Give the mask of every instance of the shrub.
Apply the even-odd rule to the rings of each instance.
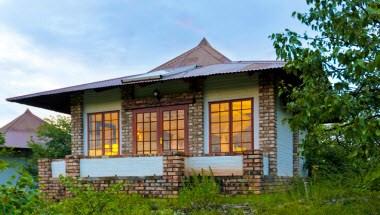
[[[192,176],[186,179],[184,186],[181,190],[179,195],[179,199],[178,199],[180,207],[185,208],[198,209],[205,208],[209,208],[214,206],[218,203],[220,189],[213,176],[198,175],[200,176]]]

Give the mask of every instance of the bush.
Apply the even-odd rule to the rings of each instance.
[[[194,209],[210,208],[215,206],[218,202],[220,189],[213,176],[199,175],[201,176],[192,176],[188,178],[185,182],[183,187],[180,192],[178,202],[179,200],[179,206],[183,208]]]

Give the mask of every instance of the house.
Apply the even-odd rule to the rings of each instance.
[[[3,184],[10,179],[10,177],[14,175],[18,175],[17,172],[19,165],[26,165],[26,159],[30,156],[31,152],[30,148],[28,144],[30,140],[37,140],[38,138],[36,132],[39,127],[45,122],[35,115],[28,109],[24,113],[10,122],[4,126],[0,128],[0,133],[4,136],[5,140],[5,144],[0,147],[4,147],[12,149],[12,154],[8,155],[1,155],[0,157],[4,160],[11,164],[11,166],[5,170],[0,172],[0,184]]]
[[[176,196],[185,175],[211,171],[220,182],[222,191],[229,194],[260,193],[273,188],[284,180],[299,174],[300,166],[297,153],[299,138],[298,132],[292,132],[283,119],[289,115],[276,93],[278,82],[295,79],[283,71],[284,61],[233,61],[212,47],[205,38],[196,47],[145,73],[91,83],[11,98],[8,101],[39,107],[72,115],[72,154],[63,160],[41,160],[39,164],[40,172],[40,182],[50,198],[60,198],[64,193],[57,179],[59,175],[81,178],[82,183],[92,183],[101,190],[117,181],[123,181],[125,192],[156,196]]]

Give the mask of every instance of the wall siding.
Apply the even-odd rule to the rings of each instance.
[[[88,119],[87,115],[90,113],[102,112],[111,111],[120,111],[119,119],[120,125],[119,124],[120,132],[119,136],[120,138],[120,151],[122,154],[122,134],[121,136],[122,120],[123,122],[121,111],[121,106],[122,102],[121,97],[121,93],[119,88],[109,90],[100,92],[90,91],[86,91],[83,96],[83,133],[84,131],[83,140],[83,147],[84,155],[88,155]]]
[[[289,115],[284,108],[286,108],[280,103],[282,102],[277,98],[276,107],[276,111],[277,119],[276,123],[277,131],[277,172],[278,176],[293,176],[293,134],[291,129],[288,123],[284,119],[289,117]]]
[[[234,175],[236,176],[243,175],[243,155],[237,156],[216,156],[194,157],[190,157],[185,159],[185,175],[191,175],[194,173],[208,173],[209,175],[211,169],[213,176],[230,176]]]
[[[136,157],[114,158],[100,158],[80,159],[80,177],[110,177],[117,176],[121,177],[134,176],[138,177],[151,176],[163,176],[163,159],[162,155],[157,157]]]
[[[220,76],[212,77],[208,77],[204,83],[204,104],[203,102],[204,110],[204,116],[203,120],[204,126],[204,150],[206,154],[209,152],[209,102],[219,101],[232,99],[249,98],[253,98],[254,102],[253,110],[254,124],[253,134],[254,140],[254,148],[259,150],[259,125],[258,120],[259,116],[258,75],[253,75],[249,76],[248,74],[237,74],[233,76]]]

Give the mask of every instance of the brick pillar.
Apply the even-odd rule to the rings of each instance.
[[[276,112],[276,101],[274,83],[273,76],[270,74],[260,74],[259,77],[259,139],[260,149],[262,149],[264,153],[268,154],[269,160],[269,175],[273,176],[277,175],[277,138],[276,119],[277,121]]]
[[[48,194],[50,178],[52,177],[51,162],[51,160],[49,159],[39,159],[38,162],[38,168],[39,184],[39,188],[42,193],[44,193]]]
[[[203,113],[204,115],[203,106],[203,93],[201,92],[198,92],[194,93],[194,103],[190,104],[189,107],[189,125],[188,123],[189,129],[189,138],[188,136],[189,144],[189,152],[190,154],[195,156],[200,155],[202,155],[204,151],[203,143],[204,137],[203,130],[204,132]]]
[[[263,172],[263,168],[262,151],[260,150],[255,150],[252,152],[247,152],[243,154],[243,178],[247,179],[249,184],[248,188],[248,192],[252,192],[256,194],[260,194],[262,192]]]
[[[128,104],[130,100],[134,98],[134,87],[132,86],[126,86],[121,89],[122,99],[121,121],[122,122],[121,126],[122,144],[121,142],[122,147],[122,151],[121,149],[122,154],[133,154],[133,142],[132,124],[133,126],[132,117],[132,111],[127,109]]]
[[[299,131],[295,131],[294,133],[293,131],[293,176],[298,176],[300,175],[300,171],[299,154],[299,142],[300,136]]]
[[[164,194],[163,192],[163,196],[171,198],[177,196],[182,185],[182,181],[184,177],[184,171],[185,167],[184,163],[186,158],[182,155],[173,153],[172,154],[168,154],[164,155],[163,160],[163,179],[165,180],[166,186],[166,190]]]
[[[80,160],[81,156],[75,155],[68,155],[65,157],[66,167],[66,175],[67,177],[78,178],[80,177]]]
[[[71,96],[71,123],[72,125],[71,132],[72,138],[71,136],[72,146],[72,155],[83,155],[83,95],[81,94],[78,94]]]

